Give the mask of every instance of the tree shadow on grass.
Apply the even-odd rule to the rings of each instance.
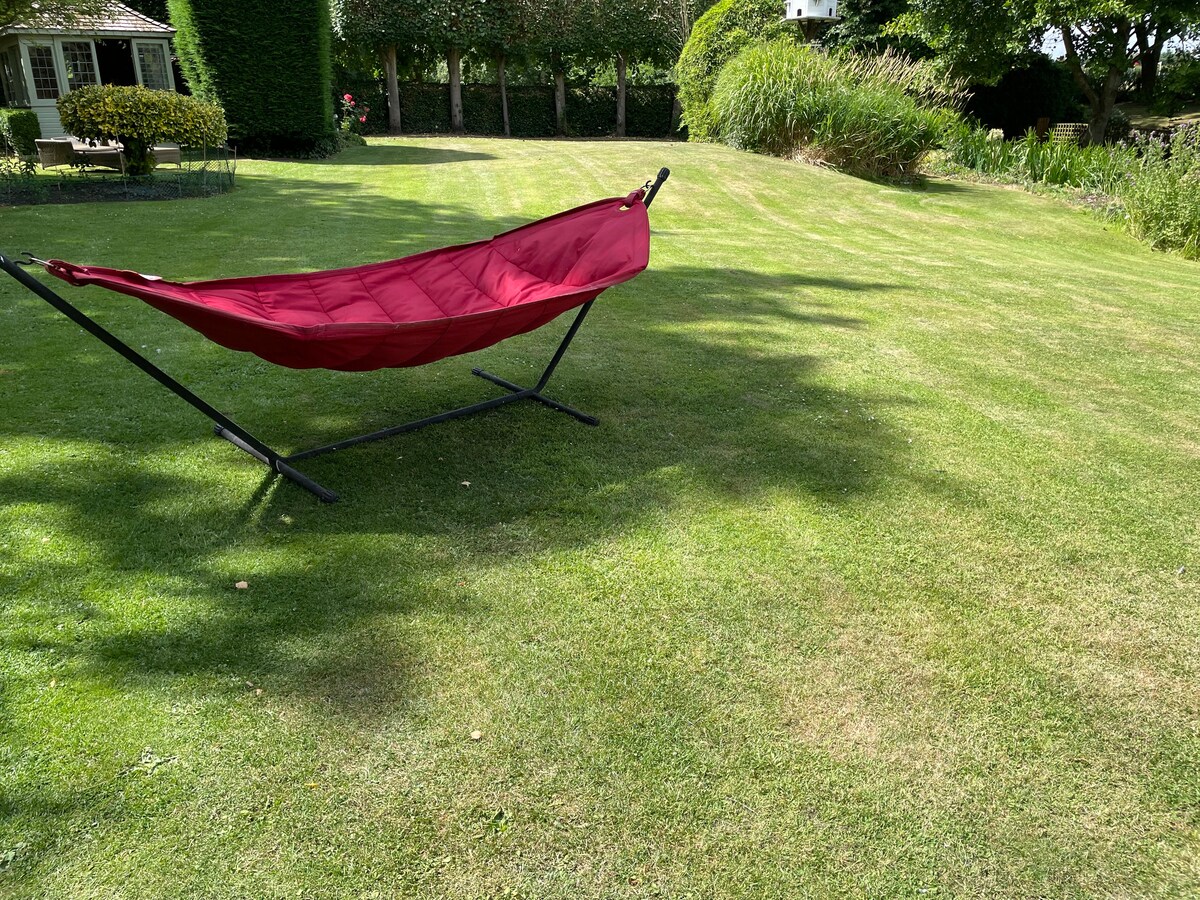
[[[349,166],[437,165],[498,159],[493,154],[477,151],[467,151],[448,148],[416,145],[407,143],[402,145],[392,144],[372,144],[368,146],[349,148],[336,156],[325,159],[290,161],[320,166],[325,165],[338,167]]]
[[[442,602],[453,615],[486,615],[475,597],[447,597],[428,587],[452,576],[455,563],[413,548],[427,545],[468,547],[466,565],[484,568],[517,555],[587,547],[636,527],[646,518],[701,502],[752,502],[780,490],[838,505],[895,476],[913,480],[921,490],[938,489],[905,468],[905,441],[888,425],[889,411],[908,399],[847,391],[821,378],[821,335],[826,329],[861,330],[865,323],[799,299],[809,288],[880,291],[887,285],[745,271],[675,269],[646,275],[600,302],[551,386],[554,395],[599,415],[603,426],[595,430],[535,404],[520,404],[310,461],[305,472],[344,493],[344,502],[327,508],[288,482],[234,494],[217,494],[205,477],[189,484],[141,462],[182,452],[181,434],[207,439],[198,415],[132,370],[115,370],[109,384],[147,412],[133,428],[115,426],[105,435],[79,434],[68,419],[48,425],[30,409],[4,423],[8,435],[120,441],[126,452],[98,466],[71,458],[0,476],[0,491],[10,502],[40,504],[70,512],[58,519],[92,550],[103,578],[135,581],[167,574],[192,586],[204,603],[162,630],[121,630],[74,649],[108,676],[187,673],[222,666],[273,673],[320,704],[341,692],[333,683],[358,652],[335,635],[356,634],[362,620]],[[290,371],[269,367],[246,377],[236,396],[210,397],[284,448],[339,437],[346,425],[364,430],[493,395],[494,387],[467,375],[466,360],[451,360],[422,369],[371,374],[322,373],[297,395]],[[313,541],[325,551],[306,568],[287,560],[256,573],[253,596],[231,590],[240,573],[213,562],[244,544]],[[480,353],[472,360],[515,380],[531,380],[557,341],[562,324]],[[258,464],[212,438],[205,464],[245,472],[252,480]],[[39,582],[51,584],[78,577],[75,567],[34,563]],[[278,648],[320,637],[329,652],[295,659]],[[80,402],[51,383],[42,386],[53,409]],[[272,398],[269,408],[239,409],[246,393]],[[257,429],[265,413],[277,421],[272,429]],[[390,587],[382,594],[370,587],[381,580]],[[379,664],[359,657],[355,669]]]

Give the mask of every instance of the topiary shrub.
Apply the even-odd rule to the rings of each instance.
[[[184,75],[194,95],[219,103],[226,111],[231,137],[242,152],[284,156],[321,156],[336,151],[330,53],[331,23],[327,0],[169,0],[170,20],[177,30],[175,45]]]
[[[953,108],[961,99],[960,85],[942,86],[928,67],[888,53],[880,57],[832,56],[786,40],[747,47],[721,70],[712,101],[720,133],[727,142],[742,149],[784,156],[797,155],[865,177],[913,175],[926,154],[936,146],[948,123],[958,117]]]
[[[715,113],[710,104],[712,92],[722,67],[748,45],[758,40],[768,40],[788,35],[787,26],[782,23],[783,4],[777,0],[721,0],[697,20],[674,69],[674,76],[682,112],[682,121],[687,127],[690,140],[709,141],[718,140],[719,132]]]
[[[36,151],[35,141],[41,138],[40,122],[35,112],[28,109],[0,109],[0,151],[9,152],[13,151],[24,156],[33,155]]]
[[[227,127],[223,111],[217,105],[171,92],[138,87],[106,85],[84,87],[61,96],[57,102],[60,119],[66,131],[84,140],[119,141],[125,147],[126,171],[130,174],[148,174],[154,167],[152,148],[156,143],[171,141],[184,145],[221,145],[227,138]]]

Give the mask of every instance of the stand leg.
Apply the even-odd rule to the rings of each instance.
[[[595,417],[577,410],[541,394],[531,391],[477,367],[472,370],[472,374],[485,379],[512,392],[525,394],[529,398],[549,407],[567,414],[588,425],[595,426],[599,425],[599,420]]]
[[[273,451],[266,453],[261,452],[228,429],[217,424],[214,428],[214,433],[263,463],[273,470],[314,494],[324,502],[336,502],[339,498],[338,494],[322,486],[287,464],[283,458]]]

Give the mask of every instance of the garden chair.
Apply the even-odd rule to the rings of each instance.
[[[35,144],[39,163],[42,169],[46,170],[66,166],[72,166],[75,162],[75,151],[72,140],[68,138],[57,138],[53,139],[36,139]]]

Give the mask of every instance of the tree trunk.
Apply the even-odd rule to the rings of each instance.
[[[1157,82],[1164,46],[1179,30],[1173,21],[1165,18],[1156,22],[1151,18],[1147,17],[1135,24],[1135,30],[1141,65],[1141,74],[1139,84],[1139,93],[1141,101],[1148,104],[1154,100],[1157,89]]]
[[[502,53],[497,60],[497,70],[501,101],[503,124],[503,129],[505,137],[511,137],[508,101],[506,86],[506,58]]]
[[[384,61],[386,73],[389,133],[398,134],[402,133],[401,111],[399,97],[397,62],[397,47],[393,44],[386,48]]]
[[[626,135],[626,58],[624,53],[618,53],[616,63],[617,85],[617,107],[616,136],[623,139]]]
[[[1149,52],[1141,57],[1142,64],[1141,68],[1140,91],[1143,102],[1149,104],[1154,100],[1157,90],[1157,81],[1163,46],[1157,43]]]
[[[1092,107],[1089,123],[1088,144],[1100,145],[1105,142],[1109,122],[1113,112],[1118,91],[1127,71],[1124,67],[1110,66],[1099,94],[1099,103]]]
[[[1110,62],[1102,84],[1098,87],[1088,78],[1077,52],[1073,33],[1067,24],[1060,27],[1066,54],[1066,62],[1076,82],[1087,99],[1090,107],[1088,134],[1088,144],[1103,145],[1120,85],[1124,78],[1128,67],[1128,60]],[[1127,46],[1132,30],[1132,22],[1123,19],[1116,27],[1115,46]]]
[[[1157,91],[1157,82],[1165,40],[1161,31],[1156,37],[1154,42],[1141,57],[1142,67],[1140,86],[1140,91],[1144,102],[1151,103],[1155,98]]]
[[[565,74],[562,67],[561,54],[555,50],[552,54],[552,64],[555,88],[555,102],[556,134],[563,137],[566,133],[565,108]]]
[[[461,51],[455,47],[448,50],[447,56],[450,84],[450,110],[451,128],[454,133],[460,134],[464,132],[461,80]]]

